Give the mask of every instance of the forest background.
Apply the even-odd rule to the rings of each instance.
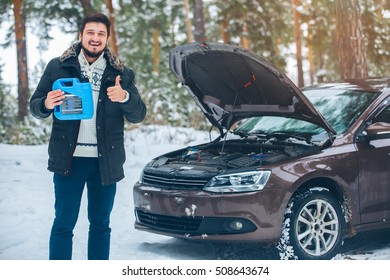
[[[119,54],[122,60],[136,72],[137,86],[148,107],[148,115],[143,125],[154,124],[209,129],[209,124],[194,102],[189,101],[188,95],[173,77],[168,66],[168,51],[179,45],[192,42],[216,42],[232,44],[253,51],[286,72],[290,73],[299,87],[334,80],[372,76],[390,76],[390,0],[228,0],[64,0],[60,1],[42,0],[1,0],[0,27],[9,26],[5,39],[0,45],[0,50],[16,46],[17,54],[18,83],[16,88],[11,87],[3,77],[4,57],[0,55],[0,143],[15,144],[46,144],[50,135],[50,119],[42,121],[34,119],[28,112],[28,102],[48,61],[42,60],[31,68],[28,63],[27,50],[30,46],[26,36],[26,29],[31,30],[39,39],[39,48],[44,50],[53,39],[50,34],[54,26],[59,26],[62,32],[74,35],[74,41],[78,39],[78,27],[83,16],[93,10],[101,11],[109,16],[112,23],[110,46],[113,51]],[[58,47],[64,50],[68,47],[58,42]],[[293,73],[286,67],[291,67],[291,60],[294,66]],[[135,127],[128,124],[128,129]]]

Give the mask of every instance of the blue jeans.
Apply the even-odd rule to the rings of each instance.
[[[68,260],[72,259],[73,231],[78,218],[82,195],[85,184],[87,185],[88,215],[89,224],[88,247],[88,259],[93,260],[109,260],[110,240],[111,230],[109,226],[110,222],[110,215],[113,207],[116,190],[116,184],[106,186],[102,186],[100,176],[97,158],[91,158],[73,157],[71,172],[69,176],[54,174],[53,178],[55,191],[55,217],[51,232],[49,246],[49,259]]]

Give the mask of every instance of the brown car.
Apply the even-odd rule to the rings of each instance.
[[[229,241],[260,242],[277,245],[281,259],[330,259],[337,254],[345,238],[362,231],[390,227],[390,78],[374,78],[330,83],[299,89],[276,67],[251,52],[230,45],[194,43],[178,47],[171,51],[169,59],[171,70],[187,90],[212,124],[219,129],[220,135],[217,139],[200,145],[188,147],[159,156],[145,166],[140,181],[134,185],[134,201],[136,218],[135,229],[184,238]]]

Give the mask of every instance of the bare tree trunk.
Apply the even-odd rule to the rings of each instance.
[[[196,43],[197,42],[205,42],[206,40],[204,21],[203,6],[203,0],[194,0],[194,12],[195,30],[194,35]]]
[[[300,25],[300,21],[301,21],[299,12],[297,11],[297,7],[301,4],[299,0],[292,0],[294,19],[294,30],[296,49],[297,68],[298,76],[298,87],[303,87],[304,85],[303,72],[302,59],[303,61],[302,55],[301,34]]]
[[[228,43],[230,42],[230,38],[228,30],[228,21],[226,17],[226,15],[224,15],[223,18],[221,25],[221,36],[224,43]]]
[[[383,19],[383,4],[381,0],[374,0],[376,8],[377,18],[378,16],[379,21],[382,21]]]
[[[325,76],[323,72],[322,71],[323,70],[324,66],[324,60],[323,53],[321,50],[317,50],[316,52],[316,56],[318,61],[317,60],[316,71],[316,82],[319,83],[325,82]],[[321,71],[319,74],[318,70],[320,70]]]
[[[16,39],[17,55],[18,82],[18,118],[21,122],[27,115],[27,108],[29,91],[28,78],[27,52],[26,49],[26,37],[25,30],[26,32],[25,20],[23,14],[23,0],[14,0],[14,12],[15,28],[14,30]]]
[[[82,6],[84,15],[86,15],[95,10],[93,8],[90,0],[80,0],[81,6]]]
[[[248,27],[245,17],[243,20],[243,30],[241,38],[242,42],[241,43],[242,47],[246,49],[250,49],[250,42],[248,34]]]
[[[117,39],[115,25],[115,13],[112,2],[111,0],[106,0],[106,5],[109,12],[109,19],[111,24],[110,33],[110,47],[113,53],[117,55],[119,55],[119,53],[117,43]]]
[[[309,43],[307,44],[308,52],[309,69],[309,73],[310,83],[312,86],[314,83],[314,79],[315,67],[314,62],[313,53],[312,34],[310,27],[309,25],[308,29],[308,33]]]
[[[191,21],[189,15],[189,0],[184,0],[184,7],[185,21],[186,25],[187,41],[188,43],[193,42],[192,27]]]
[[[308,53],[307,57],[309,64],[309,77],[310,85],[313,85],[315,81],[315,74],[316,70],[314,62],[314,58],[313,41],[312,28],[312,24],[308,23],[307,28],[307,43]],[[310,6],[309,8],[310,3],[306,2],[304,5],[304,9],[309,10]]]
[[[336,28],[336,32],[338,47],[338,54],[340,66],[341,79],[358,78],[364,78],[368,76],[366,52],[360,11],[358,0],[335,0]]]
[[[160,72],[159,71],[159,26],[158,21],[156,18],[154,21],[153,44],[153,63],[154,67],[153,71],[156,73]]]

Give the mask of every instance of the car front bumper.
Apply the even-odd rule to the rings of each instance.
[[[136,219],[135,228],[141,230],[176,237],[196,239],[204,239],[220,241],[237,241],[271,243],[277,241],[280,237],[284,211],[288,198],[285,191],[278,189],[267,189],[257,192],[218,194],[192,190],[172,190],[139,183],[135,183],[133,195]]]

